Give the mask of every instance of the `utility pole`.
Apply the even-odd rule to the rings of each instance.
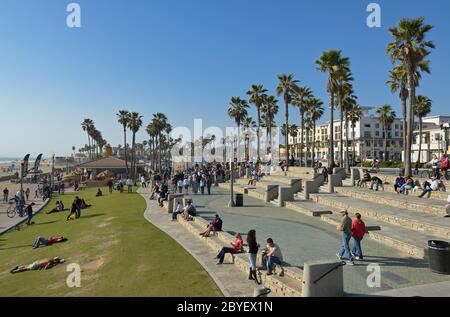
[[[236,141],[232,140],[234,141],[230,144],[233,144],[232,149],[232,154],[230,157],[230,198],[229,207],[235,207],[234,197],[234,142]]]
[[[20,195],[23,199],[23,181],[25,164],[22,160],[21,162],[20,173]]]

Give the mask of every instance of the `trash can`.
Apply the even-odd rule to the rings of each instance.
[[[435,240],[428,241],[429,261],[429,266],[431,271],[436,273],[443,274],[450,274],[450,245],[448,242]]]
[[[235,195],[235,206],[238,207],[243,207],[243,194],[237,193]]]

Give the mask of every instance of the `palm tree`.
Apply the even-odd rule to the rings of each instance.
[[[252,128],[259,128],[256,122],[251,117],[247,116],[243,121],[243,125],[245,133],[245,140],[244,140],[246,160],[249,161],[250,159],[249,153],[250,151],[250,145],[251,137],[252,133],[250,133]],[[259,160],[258,156],[257,159]]]
[[[379,117],[379,122],[383,125],[384,133],[384,160],[387,161],[389,160],[387,153],[387,145],[388,131],[391,125],[394,123],[396,116],[395,112],[393,111],[391,106],[386,104],[386,105],[381,106],[377,111],[377,113]]]
[[[88,137],[89,151],[89,159],[92,159],[91,150],[91,140],[90,135],[94,126],[94,121],[91,119],[86,119],[82,122],[81,126],[83,131],[85,131]]]
[[[312,92],[310,88],[306,87],[299,87],[298,91],[294,94],[292,101],[292,105],[293,105],[299,108],[300,114],[301,129],[300,148],[299,154],[300,160],[300,167],[304,166],[303,165],[303,159],[304,135],[305,115],[308,110],[307,106],[308,106],[306,100],[312,96]]]
[[[282,74],[277,77],[279,82],[276,91],[277,95],[279,96],[283,94],[283,98],[285,103],[285,125],[289,127],[289,104],[291,103],[293,94],[294,94],[300,90],[298,85],[299,81],[294,79],[294,74]],[[288,171],[289,163],[289,144],[288,133],[286,133],[285,137],[286,151],[285,155],[286,161],[286,172]]]
[[[353,157],[354,159],[356,155],[355,142],[355,131],[356,123],[359,122],[362,115],[362,111],[360,106],[356,104],[347,111],[347,119],[350,123],[351,121],[352,133],[352,147]],[[360,153],[360,158],[362,162],[362,153]]]
[[[159,112],[155,114],[153,114],[153,118],[152,120],[156,134],[157,134],[157,141],[156,146],[158,149],[159,171],[160,170],[161,172],[162,168],[162,144],[163,146],[162,134],[166,129],[168,125],[168,121],[167,116],[163,113]]]
[[[127,110],[120,110],[116,115],[118,119],[118,123],[122,125],[123,129],[124,141],[124,151],[126,166],[126,171],[127,175],[129,175],[128,162],[127,150],[126,133],[127,128],[129,124],[130,118],[130,112]]]
[[[405,69],[402,64],[394,65],[394,69],[389,72],[389,78],[387,82],[390,85],[392,94],[399,91],[399,96],[401,100],[402,104],[402,119],[403,141],[403,147],[406,147],[407,141],[407,101],[408,97],[407,82],[407,78]]]
[[[431,111],[432,105],[432,101],[431,99],[427,97],[422,95],[418,95],[417,98],[416,102],[416,106],[414,110],[414,114],[419,118],[419,154],[417,159],[417,163],[420,164],[421,157],[422,139],[423,118],[427,116]]]
[[[329,141],[329,149],[328,164],[331,169],[334,165],[334,116],[335,96],[337,91],[338,83],[339,65],[343,65],[345,61],[341,56],[341,50],[330,50],[322,53],[318,60],[316,60],[317,68],[319,71],[328,73],[328,78],[326,88],[330,96],[330,100],[329,104],[330,110],[330,118]]]
[[[237,151],[238,163],[240,158],[240,153],[239,149],[240,145],[240,128],[245,118],[246,118],[248,114],[247,109],[249,107],[247,101],[242,99],[239,97],[232,97],[230,103],[230,107],[228,110],[228,114],[230,118],[234,119],[238,129],[238,134],[237,138],[238,140]]]
[[[347,111],[349,100],[351,100],[353,92],[353,88],[350,82],[353,80],[352,76],[349,69],[349,60],[344,58],[338,66],[338,75],[337,98],[338,102],[340,111],[340,138],[339,146],[340,144],[339,153],[339,162],[340,167],[344,167],[344,140],[343,136],[344,128],[344,120]],[[347,154],[345,163],[348,167],[348,152],[345,153]]]
[[[249,103],[255,105],[255,106],[257,110],[257,128],[258,126],[257,133],[257,156],[258,162],[260,159],[260,139],[261,117],[261,107],[263,106],[265,94],[268,90],[264,89],[263,85],[252,85],[251,90],[248,91],[247,94],[249,97]]]
[[[348,115],[348,111],[355,107],[357,103],[357,97],[352,94],[354,92],[350,91],[348,93],[342,102],[342,106],[345,120],[345,145],[346,143],[345,150],[345,159],[346,157],[345,163],[347,171],[350,173],[349,151],[348,147],[349,139],[349,133],[348,128],[349,124]]]
[[[411,160],[412,137],[414,126],[414,112],[416,101],[416,88],[419,84],[419,79],[415,75],[421,71],[430,73],[429,65],[430,61],[425,59],[432,52],[429,50],[435,47],[433,42],[425,40],[427,33],[432,30],[433,26],[424,24],[424,17],[413,19],[402,19],[397,27],[390,28],[389,31],[394,39],[387,47],[387,52],[390,56],[393,64],[398,62],[402,64],[406,72],[408,95],[408,100],[409,104],[408,109],[409,116],[407,132],[407,143],[405,149],[405,171],[407,176],[411,176],[412,169]]]
[[[144,117],[137,112],[131,112],[129,118],[128,127],[132,133],[132,137],[131,164],[131,174],[134,179],[136,176],[136,171],[135,152],[135,147],[136,143],[135,140],[136,134],[142,126],[143,123],[142,118]]]
[[[312,164],[314,167],[315,155],[316,132],[316,124],[318,120],[322,117],[324,113],[323,102],[316,98],[312,97],[307,100],[308,118],[309,116],[312,122],[313,135],[312,146]]]
[[[278,100],[274,97],[276,96],[269,96],[265,95],[263,99],[264,99],[262,108],[261,110],[263,114],[262,117],[263,122],[266,129],[267,134],[265,138],[269,140],[269,145],[270,151],[272,148],[272,128],[276,126],[275,122],[274,121],[275,116],[278,114],[279,109],[278,104],[277,106]],[[268,134],[268,139],[267,137]]]

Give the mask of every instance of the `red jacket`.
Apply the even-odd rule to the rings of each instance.
[[[366,231],[366,228],[365,224],[362,220],[354,219],[351,230],[352,234],[352,237],[361,238],[365,235]]]

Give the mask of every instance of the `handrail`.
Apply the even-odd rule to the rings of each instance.
[[[335,270],[342,266],[345,266],[347,262],[343,261],[341,262],[325,273],[312,283],[314,283],[315,284],[326,276],[328,275]]]

